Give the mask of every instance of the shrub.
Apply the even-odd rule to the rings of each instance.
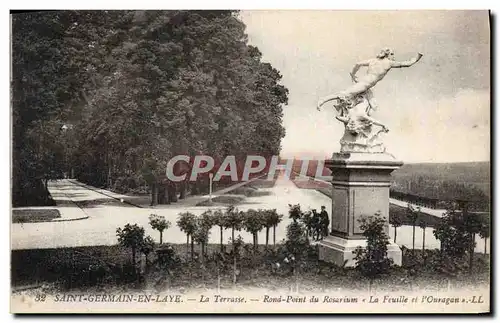
[[[158,265],[162,268],[167,269],[167,270],[176,266],[180,263],[180,260],[172,246],[168,244],[163,244],[160,248],[156,250],[157,260]]]
[[[360,228],[367,240],[367,244],[366,248],[358,247],[353,252],[355,256],[356,263],[356,267],[364,276],[369,278],[371,283],[376,278],[388,272],[392,264],[392,260],[387,257],[387,247],[389,244],[389,238],[385,232],[384,227],[386,222],[385,218],[381,217],[379,212],[374,216],[363,217],[358,220],[360,223]]]
[[[154,250],[155,244],[153,238],[150,236],[146,236],[148,237],[145,237],[140,247],[140,251],[146,256],[146,262],[148,259],[148,255]]]
[[[300,206],[299,204],[293,205],[289,204],[289,218],[290,218],[295,222],[297,222],[303,215],[301,211]]]
[[[142,246],[145,232],[143,227],[140,227],[136,224],[132,225],[126,224],[122,230],[119,226],[116,231],[118,239],[120,245],[127,248],[131,248],[132,252],[132,265],[135,266],[136,255],[136,251]]]

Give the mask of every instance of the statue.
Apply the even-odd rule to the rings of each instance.
[[[341,111],[335,118],[344,123],[345,127],[344,136],[340,139],[341,147],[341,152],[362,152],[381,153],[385,152],[385,148],[379,138],[379,134],[389,132],[389,130],[386,125],[370,116],[372,108],[366,94],[359,94],[353,98],[350,102],[344,101],[338,106]],[[373,127],[378,126],[378,128]]]
[[[423,55],[420,53],[414,58],[408,61],[398,62],[394,60],[394,53],[391,49],[385,48],[378,54],[376,58],[359,62],[354,66],[350,74],[354,85],[343,91],[326,97],[318,101],[317,109],[320,110],[321,106],[330,101],[337,101],[334,105],[338,113],[336,119],[344,123],[345,127],[345,132],[344,136],[341,140],[341,152],[385,152],[385,148],[379,139],[380,132],[388,132],[388,128],[379,121],[371,117],[371,112],[378,108],[371,89],[393,68],[410,67],[420,60]],[[361,66],[367,66],[367,74],[359,79],[355,75]],[[378,126],[382,128],[377,131],[374,130],[373,126]]]

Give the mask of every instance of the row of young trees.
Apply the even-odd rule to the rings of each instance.
[[[306,228],[306,212],[302,212],[299,205],[289,205],[289,218],[293,221],[286,227],[286,238],[283,244],[277,248],[268,246],[270,228],[275,228],[283,220],[283,215],[277,214],[275,210],[250,210],[242,212],[231,206],[224,210],[207,211],[198,216],[188,212],[179,213],[177,224],[187,237],[186,254],[192,257],[186,257],[187,262],[185,265],[190,266],[198,263],[203,269],[216,265],[218,286],[220,286],[221,272],[231,267],[234,285],[242,269],[248,267],[248,256],[250,256],[252,266],[262,266],[255,263],[264,256],[272,262],[268,264],[274,272],[278,271],[282,274],[293,275],[298,279],[301,269],[306,263],[310,255],[308,234]],[[160,244],[155,244],[153,238],[145,235],[144,228],[137,225],[128,224],[116,230],[119,244],[131,250],[133,271],[136,271],[136,256],[138,252],[144,254],[148,264],[148,256],[153,251],[157,253],[156,263],[174,265],[176,256],[172,246],[167,243],[162,245],[164,232],[172,225],[164,217],[152,214],[149,222],[152,228],[158,231],[160,235]],[[229,240],[230,252],[225,250],[222,237],[220,250],[216,249],[209,254],[205,248],[208,241],[210,230],[213,226],[219,226],[222,234],[224,228],[231,229],[231,236]],[[263,251],[257,247],[258,233],[266,227],[266,245]],[[251,233],[254,237],[252,247],[246,244],[238,233],[241,229]],[[194,243],[200,244],[200,257],[195,263],[194,252]],[[166,269],[169,273],[169,265],[160,268]],[[191,244],[191,252],[189,252],[189,244]],[[273,246],[276,242],[273,237]]]
[[[250,209],[246,211],[239,211],[234,206],[230,206],[225,210],[207,211],[203,213],[198,217],[189,212],[180,213],[177,223],[178,227],[186,234],[186,243],[188,247],[191,240],[191,255],[193,256],[194,252],[193,250],[194,242],[200,244],[201,248],[201,255],[205,254],[205,247],[208,241],[211,230],[214,226],[220,228],[220,251],[224,253],[224,239],[223,235],[224,229],[231,229],[231,242],[235,241],[235,235],[237,231],[244,230],[252,234],[254,248],[258,247],[258,235],[265,227],[266,231],[266,246],[269,246],[269,234],[271,227],[273,230],[273,245],[276,245],[276,227],[282,221],[283,215],[277,213],[275,209],[266,210],[258,209],[259,210]]]
[[[184,197],[189,187],[195,193],[206,185],[206,179],[199,177],[196,182],[171,183],[164,176],[166,164],[172,156],[182,154],[190,156],[206,154],[222,161],[226,155],[245,156],[249,154],[274,155],[279,153],[281,140],[284,135],[282,106],[287,103],[288,90],[280,84],[281,74],[268,63],[263,62],[260,50],[248,44],[245,26],[235,11],[61,11],[19,14],[12,17],[12,64],[13,150],[13,205],[34,203],[33,196],[42,194],[28,189],[48,179],[61,177],[64,171],[89,184],[124,190],[136,188],[145,182],[148,186],[153,204],[171,202]],[[174,171],[181,173],[189,170],[192,165],[181,165]]]
[[[403,267],[408,270],[408,276],[411,288],[411,279],[420,271],[424,270],[427,264],[434,274],[436,271],[446,276],[448,280],[448,289],[450,285],[450,278],[458,276],[466,269],[472,274],[473,268],[475,240],[475,235],[479,234],[483,237],[489,236],[489,222],[475,214],[470,212],[465,208],[457,212],[452,207],[442,218],[438,225],[434,229],[433,234],[441,243],[441,250],[427,253],[423,244],[422,251],[422,258],[418,259],[414,246],[415,233],[413,229],[413,249],[409,252],[408,248],[403,248]],[[367,240],[367,247],[359,247],[353,252],[357,270],[364,276],[370,279],[370,291],[374,279],[389,273],[394,262],[388,256],[389,237],[385,232],[386,220],[378,214],[360,218],[360,229]],[[414,229],[419,210],[409,208],[409,215],[413,220]],[[432,261],[429,265],[426,257],[430,257]],[[425,240],[425,225],[422,225],[424,230],[424,242]],[[466,260],[468,256],[468,265]]]
[[[233,283],[236,283],[243,242],[241,235],[235,236],[236,232],[243,229],[253,234],[253,248],[244,249],[255,255],[259,252],[257,235],[264,227],[268,228],[275,227],[282,220],[282,215],[277,215],[275,210],[250,210],[241,213],[235,207],[230,207],[225,210],[207,211],[198,216],[188,212],[180,213],[176,223],[186,235],[186,254],[189,255],[189,243],[191,243],[191,261],[194,261],[194,242],[200,245],[201,264],[205,263],[205,258],[208,254],[206,248],[211,228],[218,225],[221,229],[221,249],[213,251],[222,261],[229,256],[233,273]],[[404,252],[403,267],[408,270],[411,285],[411,275],[428,265],[431,270],[437,270],[449,276],[455,276],[466,267],[471,271],[473,267],[474,237],[481,225],[464,211],[451,211],[444,215],[440,225],[434,229],[434,234],[441,242],[441,250],[429,253],[432,261],[426,265],[426,255],[423,255],[423,261],[416,259],[418,254],[412,251],[410,255]],[[370,289],[375,279],[389,273],[394,264],[388,256],[389,237],[385,232],[386,220],[378,214],[371,216],[365,216],[360,219],[360,229],[367,240],[366,247],[359,247],[353,252],[357,270],[370,280]],[[273,272],[286,267],[296,279],[297,289],[301,268],[310,268],[310,260],[317,261],[317,254],[311,251],[307,227],[307,212],[303,212],[299,205],[289,205],[289,216],[291,220],[286,229],[286,238],[280,248],[279,255],[271,265]],[[137,249],[146,255],[156,248],[152,237],[144,237],[144,229],[135,225],[127,224],[123,230],[118,228],[117,232],[119,243],[123,246],[131,248],[134,266]],[[172,225],[162,217],[151,215],[150,222],[152,228],[159,231],[161,244],[164,231]],[[229,242],[232,247],[228,254],[224,248],[222,234],[224,228],[232,229]],[[469,256],[469,264],[464,267],[464,258]]]
[[[484,254],[486,254],[487,248],[487,242],[490,235],[490,218],[485,214],[472,212],[466,207],[462,207],[460,211],[457,211],[457,204],[449,206],[447,211],[434,227],[433,233],[436,238],[441,241],[441,248],[446,247],[447,243],[443,244],[443,239],[449,239],[449,234],[456,234],[456,230],[460,231],[459,236],[467,236],[467,239],[460,239],[460,245],[463,245],[464,243],[474,250],[475,244],[475,236],[478,235],[484,239]],[[397,228],[402,226],[405,223],[409,223],[412,227],[412,249],[415,250],[415,230],[418,225],[422,230],[422,252],[425,252],[425,241],[426,229],[430,226],[426,220],[421,218],[422,214],[420,207],[414,207],[408,204],[406,215],[407,219],[405,219],[398,213],[391,214],[389,222],[394,229],[394,243],[397,243]]]
[[[273,245],[276,245],[276,226],[282,221],[283,215],[277,213],[275,209],[266,210],[258,209],[259,210],[250,209],[245,212],[230,206],[226,210],[206,211],[199,216],[189,212],[180,213],[176,224],[186,235],[186,249],[187,255],[191,249],[191,259],[194,259],[194,243],[200,244],[200,254],[203,258],[207,253],[206,247],[208,243],[211,230],[214,226],[220,227],[220,252],[225,252],[223,235],[224,229],[231,229],[231,235],[230,242],[233,243],[236,239],[235,235],[237,231],[245,230],[253,235],[253,243],[255,250],[258,245],[258,235],[265,227],[266,231],[266,248],[269,244],[269,237],[270,229],[273,228]],[[131,249],[133,262],[135,265],[136,254],[139,250],[147,256],[152,249],[149,247],[154,243],[154,239],[149,236],[145,236],[144,228],[134,225],[127,224],[123,229],[119,228],[117,230],[118,241],[120,245]],[[159,244],[163,244],[163,233],[171,227],[171,223],[162,216],[151,214],[149,219],[149,223],[151,227],[159,232]]]

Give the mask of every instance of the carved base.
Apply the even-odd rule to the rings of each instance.
[[[340,152],[344,153],[347,152],[372,153],[386,153],[386,148],[380,138],[380,134],[383,132],[379,129],[374,129],[375,127],[370,126],[366,128],[367,133],[362,133],[354,134],[350,132],[346,129],[344,135],[341,139],[340,142],[341,147]]]
[[[323,240],[318,244],[319,248],[319,259],[328,262],[333,263],[338,266],[352,267],[356,266],[355,256],[353,252],[358,246],[366,247],[366,239],[355,240],[351,239],[346,239],[339,237],[330,235]],[[392,242],[388,247],[388,258],[392,259],[396,266],[402,266],[402,252],[398,245]]]

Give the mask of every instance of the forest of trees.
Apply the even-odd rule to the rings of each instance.
[[[281,141],[285,133],[282,125],[283,105],[287,103],[288,91],[280,82],[281,74],[268,63],[263,62],[260,50],[248,44],[245,28],[236,11],[56,11],[15,14],[12,18],[12,81],[13,139],[13,206],[47,204],[50,198],[46,181],[67,175],[89,184],[124,191],[144,186],[151,192],[152,204],[167,203],[183,197],[189,191],[195,193],[203,189],[207,179],[200,176],[196,182],[170,183],[164,176],[167,162],[173,156],[183,154],[190,156],[205,154],[221,160],[228,155],[245,156],[249,154],[270,155],[279,154]],[[177,164],[179,173],[188,170],[190,165]]]

